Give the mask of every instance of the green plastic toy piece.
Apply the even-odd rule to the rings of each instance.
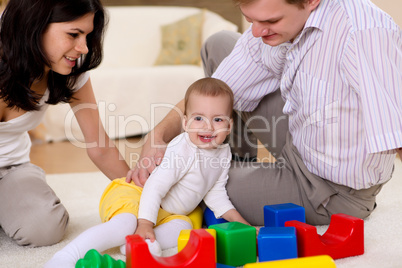
[[[256,248],[256,229],[253,227],[242,223],[236,222],[229,222],[225,223],[210,225],[208,229],[216,229],[217,261],[218,263],[236,267],[245,265],[247,263],[252,263],[256,262],[257,255]]]
[[[126,268],[126,263],[121,260],[116,260],[114,259],[110,256],[106,254],[102,255],[97,251],[93,249],[91,249],[86,253],[85,257],[79,260],[76,264],[75,268]]]

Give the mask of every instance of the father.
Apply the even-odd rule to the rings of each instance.
[[[361,218],[367,217],[376,208],[375,198],[383,186],[391,177],[396,154],[402,146],[402,37],[400,29],[387,14],[367,0],[234,0],[251,26],[242,36],[226,32],[222,32],[210,38],[203,47],[202,56],[207,76],[211,75],[224,81],[232,88],[235,96],[235,108],[246,126],[278,160],[274,165],[256,162],[233,162],[227,187],[231,201],[248,222],[254,225],[263,225],[263,207],[269,204],[294,203],[305,207],[307,222],[311,224],[328,224],[333,213],[344,213]],[[165,144],[181,132],[180,113],[174,110],[149,133],[137,166],[127,176],[141,186],[163,156]],[[239,139],[231,139],[238,159],[257,156],[248,136]],[[238,125],[237,134],[241,137],[246,131]],[[183,112],[183,101],[176,106]]]

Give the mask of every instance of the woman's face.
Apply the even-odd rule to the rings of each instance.
[[[50,69],[62,75],[67,75],[71,73],[72,69],[76,64],[77,59],[81,57],[82,54],[88,54],[87,39],[87,35],[93,31],[93,27],[94,13],[89,13],[76,20],[67,22],[54,23],[50,23],[44,33],[42,38],[43,46],[46,56],[49,60],[51,65],[46,67],[45,70],[47,73]]]

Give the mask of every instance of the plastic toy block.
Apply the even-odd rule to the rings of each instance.
[[[258,251],[259,261],[261,262],[277,260],[296,258],[298,257],[297,246],[296,232],[296,228],[292,227],[264,227],[260,229],[257,239],[258,243]]]
[[[173,256],[165,257],[160,257],[152,256],[144,239],[138,235],[131,235],[126,237],[126,260],[127,268],[191,268],[215,268],[216,265],[215,260],[215,242],[213,237],[204,229],[198,229],[196,230],[191,230],[190,238],[185,248]]]
[[[330,224],[326,232],[322,236],[318,234],[316,227],[296,221],[290,221],[286,222],[286,226],[292,226],[296,228],[298,247],[298,253],[299,257],[313,256],[318,255],[328,255],[335,259],[343,258],[352,256],[361,255],[364,253],[364,221],[358,218],[344,214],[332,214]]]
[[[234,266],[241,266],[247,263],[256,262],[256,229],[253,227],[242,223],[236,222],[226,222],[228,223],[223,223],[209,226],[209,229],[216,229],[217,260],[217,262],[222,264]]]
[[[223,218],[217,219],[212,211],[207,207],[204,211],[204,221],[206,226],[209,227],[211,225],[219,224],[221,223],[225,223],[228,222],[224,219]]]
[[[236,268],[236,267],[223,264],[217,263],[216,264],[216,268]]]
[[[274,261],[255,263],[246,264],[243,268],[301,268],[336,268],[336,265],[334,261],[331,257],[326,255],[320,256],[306,257],[300,258]]]
[[[268,205],[264,207],[264,227],[284,227],[286,221],[295,220],[302,222],[305,222],[305,208],[292,203],[283,203],[285,204]]]
[[[197,206],[191,213],[187,215],[191,220],[193,225],[193,229],[200,229],[202,228],[203,218],[203,212],[201,207]]]
[[[189,229],[185,230],[182,230],[179,235],[178,240],[178,252],[180,252],[186,245],[189,240],[191,232],[191,230]],[[206,231],[211,234],[214,238],[215,242],[216,240],[216,230],[212,229],[203,229]]]
[[[75,267],[78,268],[90,268],[94,267],[111,268],[125,268],[126,266],[125,262],[121,260],[116,260],[106,254],[102,256],[99,252],[94,249],[92,249],[87,252],[85,256],[76,263]]]

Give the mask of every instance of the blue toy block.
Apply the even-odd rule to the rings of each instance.
[[[260,229],[257,239],[258,241],[258,250],[259,262],[263,262],[277,260],[296,258],[298,257],[297,243],[296,234],[296,228],[286,227],[264,227]]]
[[[216,264],[216,268],[237,268],[235,266],[231,266],[223,264],[217,263]]]
[[[224,219],[223,218],[217,219],[212,211],[207,207],[206,208],[204,211],[204,221],[206,226],[209,227],[211,225],[219,224],[221,223],[225,223],[228,222]]]
[[[264,227],[284,227],[286,221],[297,220],[297,221],[305,223],[305,208],[292,203],[283,203],[285,204],[268,205],[264,207]]]

